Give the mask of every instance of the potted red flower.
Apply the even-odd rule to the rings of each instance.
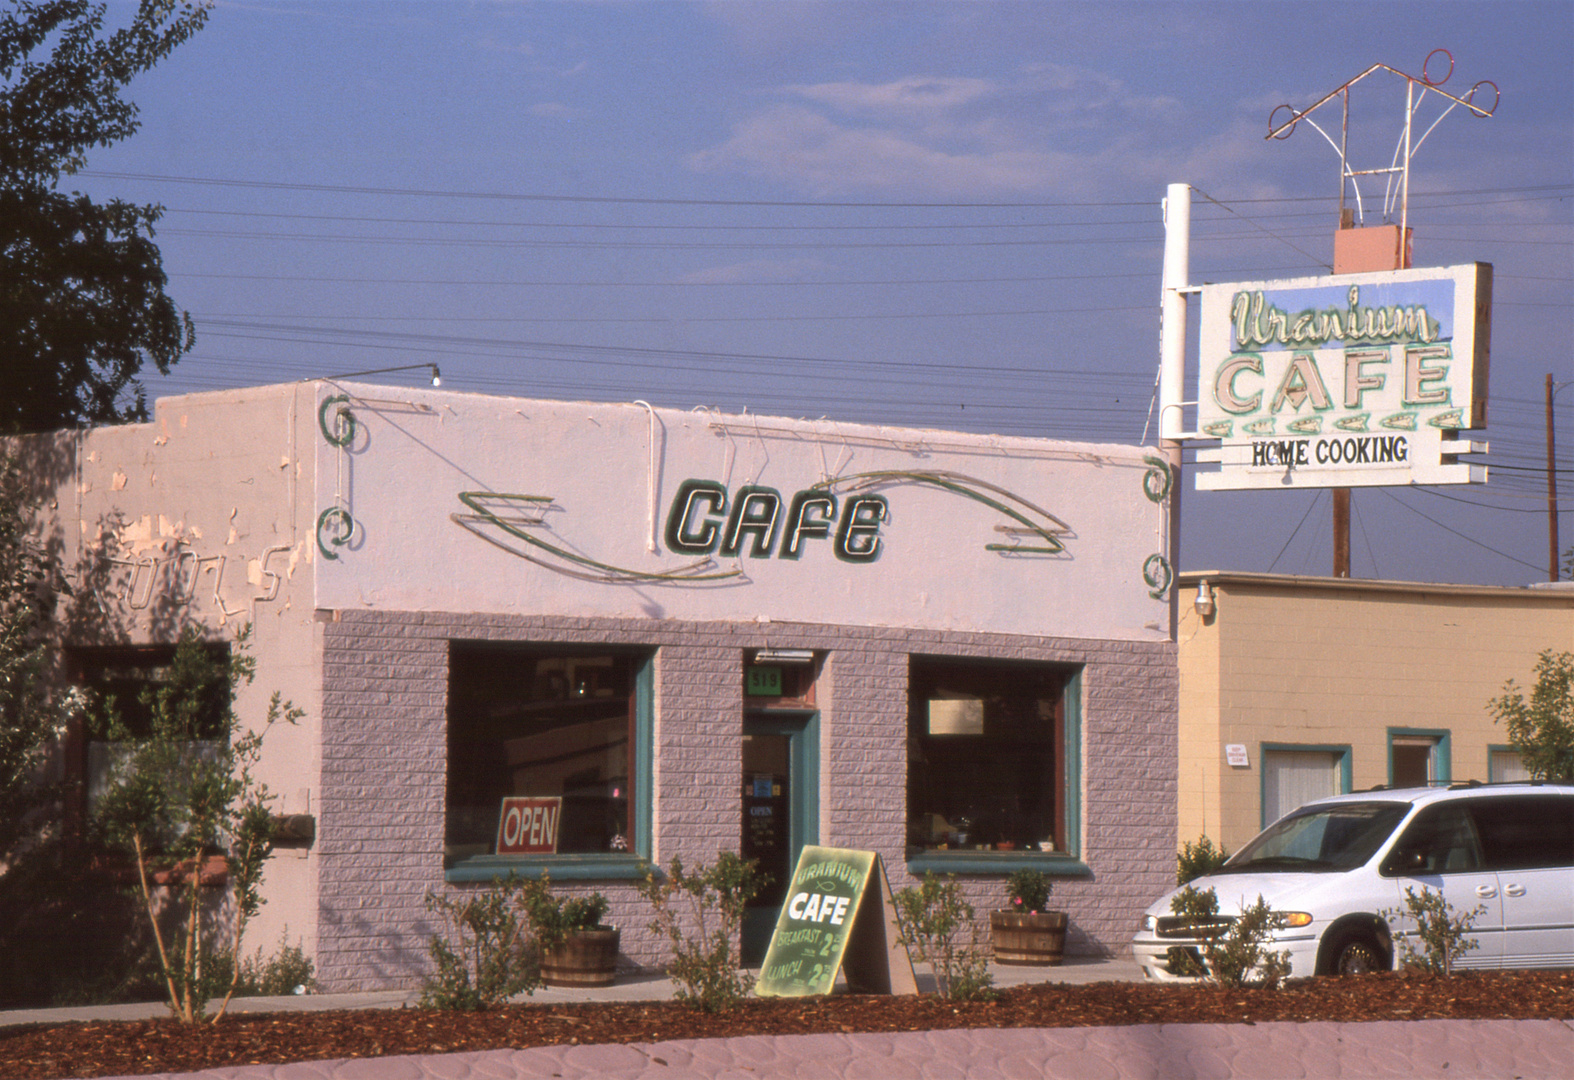
[[[1009,907],[991,913],[991,928],[994,957],[997,964],[1053,966],[1062,963],[1068,918],[1065,912],[1047,910],[1052,888],[1052,881],[1039,870],[1021,869],[1009,875],[1006,882]]]

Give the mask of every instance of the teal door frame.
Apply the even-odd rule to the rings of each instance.
[[[786,735],[789,741],[788,834],[789,872],[795,866],[802,848],[819,843],[819,714],[817,710],[745,709],[742,732],[746,735]],[[775,925],[775,912],[752,908],[745,917],[742,945],[745,963],[760,963]]]

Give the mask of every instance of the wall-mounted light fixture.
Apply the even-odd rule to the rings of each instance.
[[[441,384],[441,376],[439,366],[435,363],[429,362],[351,372],[326,376],[316,376],[299,381],[332,381],[381,374],[422,369],[429,369],[431,374],[431,385],[438,388]]]
[[[812,664],[814,659],[813,650],[805,649],[778,649],[767,648],[757,650],[754,657],[754,664],[798,664],[803,665]]]
[[[1210,617],[1216,612],[1216,603],[1213,591],[1207,580],[1202,580],[1199,584],[1194,603],[1195,609],[1198,615],[1205,619]]]

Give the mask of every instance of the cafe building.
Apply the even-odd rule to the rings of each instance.
[[[508,872],[549,873],[555,890],[606,894],[627,965],[656,966],[665,958],[633,883],[650,863],[709,863],[723,850],[755,858],[778,885],[763,897],[744,942],[756,956],[798,849],[811,844],[877,852],[897,890],[929,871],[956,874],[981,916],[1005,903],[1004,876],[1029,865],[1054,876],[1053,906],[1070,914],[1070,954],[1121,954],[1143,908],[1174,881],[1177,665],[1170,629],[1165,503],[1170,475],[1150,449],[618,404],[537,400],[347,382],[319,381],[162,398],[148,424],[57,433],[25,444],[30,470],[53,493],[48,526],[93,587],[94,618],[74,621],[66,652],[75,677],[100,685],[157,679],[181,625],[194,622],[233,648],[243,626],[258,668],[239,705],[246,722],[259,723],[275,690],[306,711],[299,723],[266,732],[260,773],[292,828],[266,868],[264,906],[245,949],[302,944],[327,991],[413,986],[427,966],[428,894],[477,888]],[[78,770],[102,770],[106,747],[76,746]]]

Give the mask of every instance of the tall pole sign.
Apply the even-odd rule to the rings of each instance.
[[[1493,268],[1483,263],[1428,269],[1411,268],[1408,187],[1411,159],[1438,124],[1457,107],[1483,119],[1492,115],[1500,99],[1495,84],[1481,80],[1459,97],[1440,88],[1453,72],[1453,56],[1435,49],[1418,78],[1377,63],[1304,110],[1282,105],[1270,116],[1268,138],[1285,139],[1303,123],[1326,139],[1339,156],[1339,224],[1330,276],[1190,286],[1186,281],[1186,238],[1167,231],[1161,331],[1160,438],[1166,449],[1194,439],[1198,444],[1196,461],[1220,468],[1193,474],[1199,491],[1328,487],[1335,490],[1335,576],[1349,576],[1349,490],[1353,487],[1485,483],[1487,467],[1457,460],[1460,455],[1486,453],[1487,445],[1460,436],[1486,424]],[[1403,122],[1390,165],[1356,170],[1348,154],[1349,101],[1354,85],[1381,73],[1400,77],[1405,83]],[[1199,373],[1195,400],[1183,402],[1179,373],[1184,365],[1185,295],[1200,293]],[[1374,176],[1384,180],[1383,224],[1366,227],[1361,181]],[[1334,103],[1341,107],[1336,137],[1319,122],[1319,111]],[[1428,99],[1442,101],[1442,112],[1422,131],[1416,121]],[[1195,430],[1182,431],[1181,410],[1195,404]],[[1171,185],[1165,209],[1172,214],[1182,185]]]

